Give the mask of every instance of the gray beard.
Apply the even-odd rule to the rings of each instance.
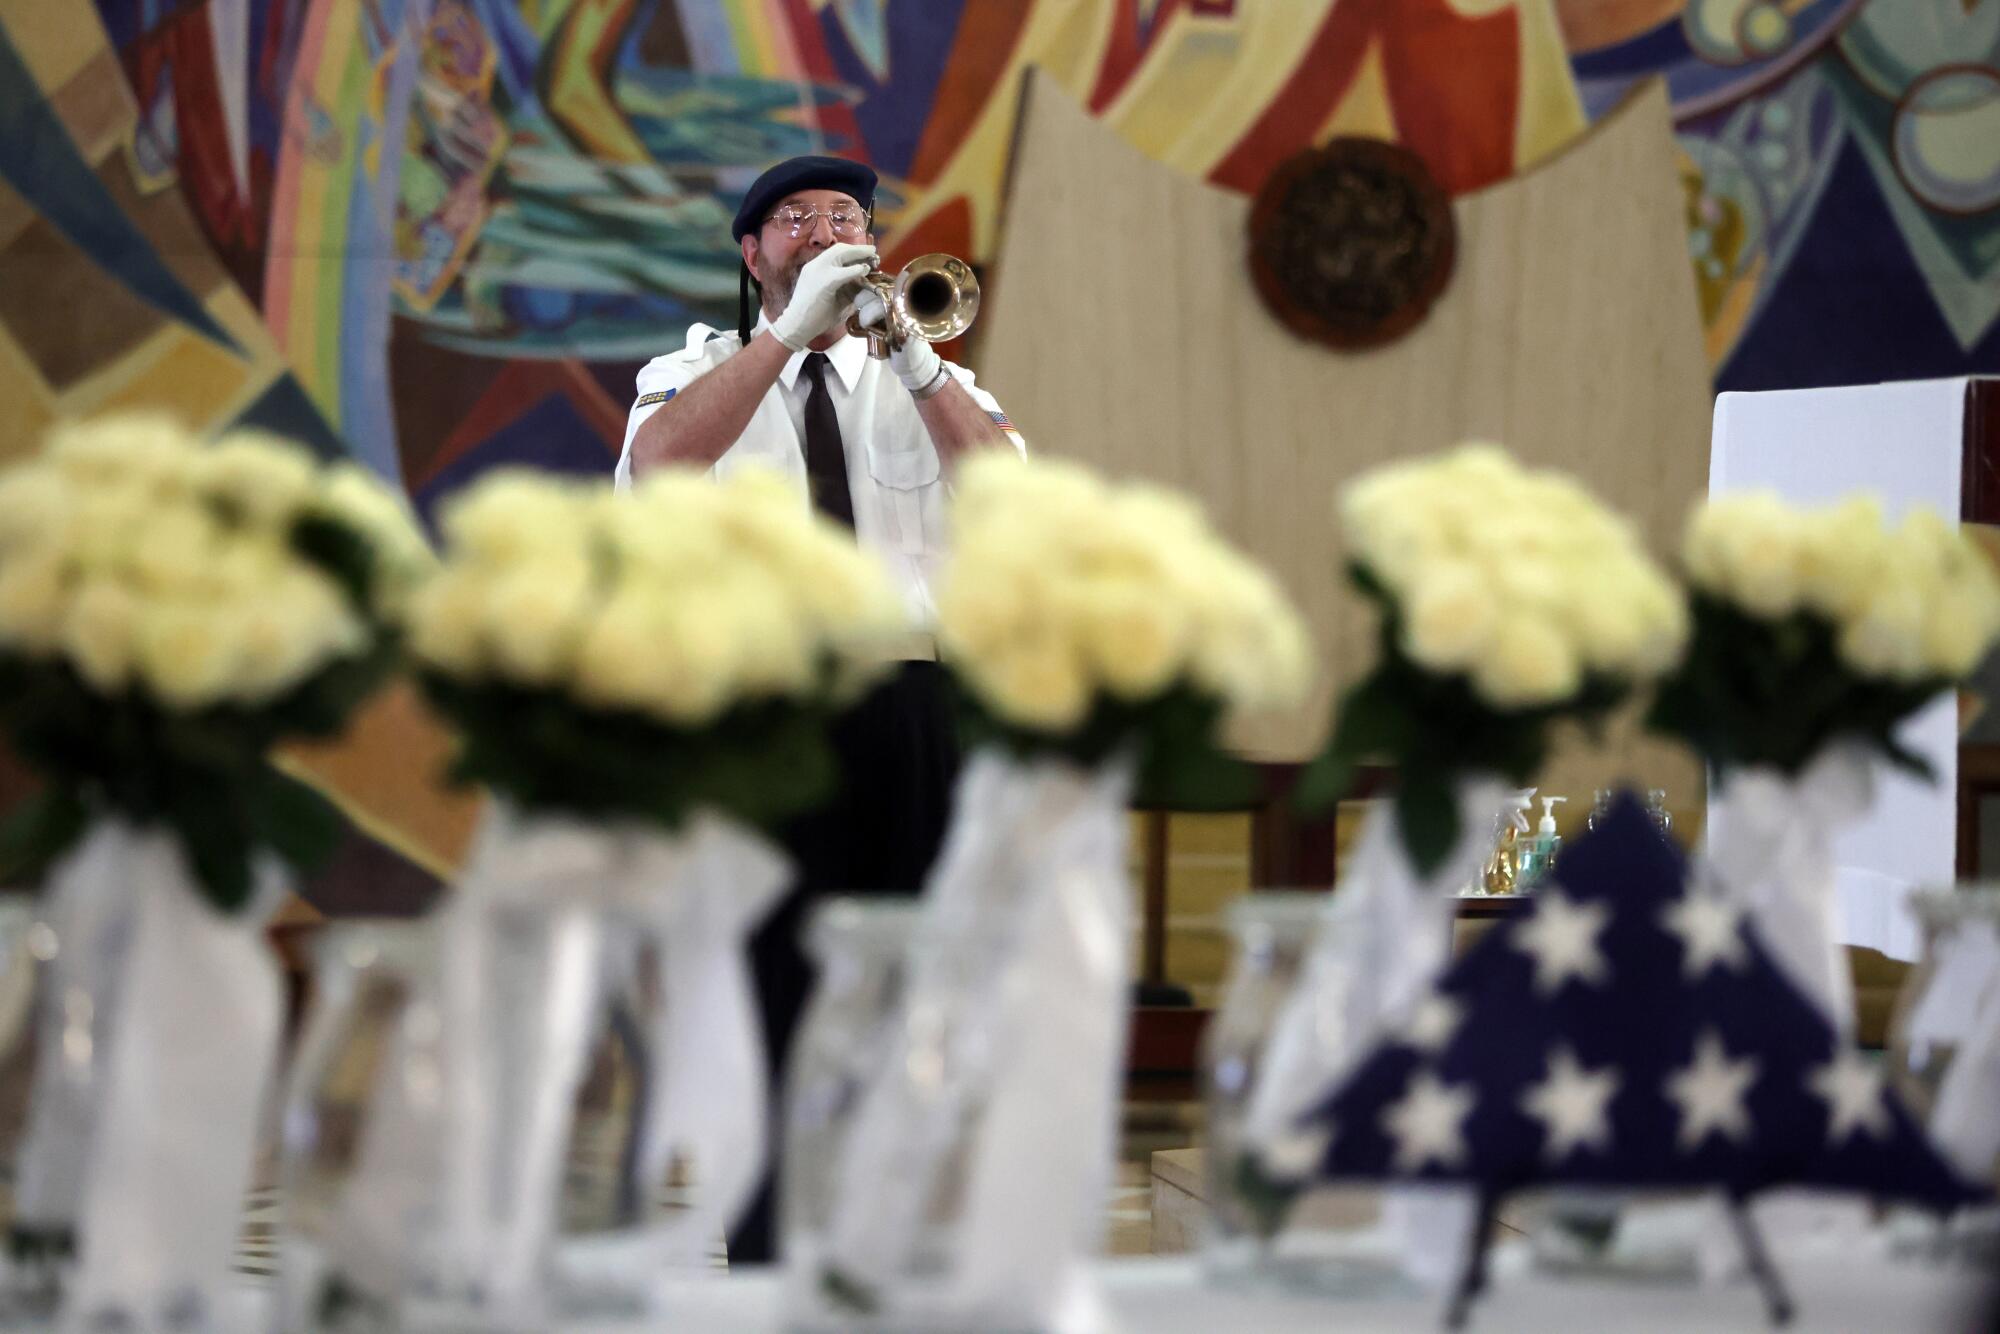
[[[757,274],[762,293],[761,304],[764,314],[770,319],[775,320],[789,304],[794,293],[799,272],[803,268],[803,263],[767,278]]]

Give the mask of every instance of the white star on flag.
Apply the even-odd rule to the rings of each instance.
[[[1395,1165],[1397,1172],[1413,1173],[1432,1161],[1447,1168],[1460,1164],[1467,1155],[1462,1126],[1473,1107],[1476,1095],[1470,1085],[1446,1086],[1427,1070],[1413,1076],[1402,1099],[1383,1110],[1383,1129],[1396,1140]]]
[[[1757,1076],[1757,1061],[1751,1057],[1730,1061],[1717,1033],[1712,1029],[1703,1032],[1697,1042],[1694,1063],[1674,1073],[1667,1081],[1666,1096],[1678,1106],[1681,1114],[1679,1141],[1683,1151],[1692,1151],[1713,1132],[1738,1141],[1748,1140],[1752,1129],[1744,1097]]]
[[[1464,1007],[1441,993],[1433,992],[1422,998],[1411,1014],[1402,1037],[1408,1045],[1428,1054],[1435,1055],[1448,1045],[1464,1018]]]
[[[1709,892],[1690,892],[1670,906],[1662,915],[1663,928],[1680,939],[1683,948],[1685,977],[1696,980],[1712,968],[1721,965],[1740,970],[1749,965],[1740,930],[1743,910],[1720,894]]]
[[[1883,1098],[1879,1073],[1857,1051],[1845,1050],[1837,1053],[1832,1061],[1813,1070],[1807,1081],[1808,1087],[1828,1104],[1829,1117],[1828,1142],[1837,1145],[1859,1130],[1876,1139],[1888,1137],[1891,1127],[1888,1110]]]
[[[1609,919],[1609,906],[1599,903],[1579,903],[1552,889],[1539,895],[1530,920],[1516,930],[1510,942],[1535,960],[1535,990],[1551,996],[1570,978],[1595,985],[1605,981],[1609,970],[1596,940]]]
[[[1603,1151],[1610,1148],[1611,1128],[1607,1111],[1621,1081],[1615,1068],[1609,1066],[1586,1072],[1568,1047],[1553,1048],[1546,1077],[1528,1090],[1522,1101],[1523,1109],[1542,1123],[1545,1130],[1545,1152],[1551,1161],[1558,1161],[1584,1146]]]

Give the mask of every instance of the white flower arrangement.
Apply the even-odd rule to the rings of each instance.
[[[1685,668],[1663,686],[1651,719],[1656,729],[1686,740],[1717,765],[1759,764],[1796,774],[1836,735],[1853,736],[1912,768],[1922,765],[1896,745],[1892,732],[1904,717],[1974,671],[2000,635],[2000,579],[1990,558],[1957,527],[1930,510],[1914,509],[1892,527],[1877,500],[1860,494],[1820,509],[1794,506],[1769,493],[1746,493],[1705,502],[1690,513],[1680,554],[1694,612],[1694,642]]]
[[[1545,761],[1552,723],[1567,717],[1593,724],[1634,689],[1671,668],[1683,651],[1688,626],[1685,602],[1671,579],[1650,559],[1632,526],[1564,474],[1529,471],[1496,445],[1469,444],[1440,455],[1385,466],[1359,477],[1341,493],[1339,510],[1350,577],[1382,614],[1377,664],[1341,701],[1331,743],[1300,784],[1299,801],[1308,808],[1328,806],[1345,794],[1357,764],[1378,757],[1396,766],[1398,822],[1416,868],[1427,875],[1444,858],[1459,832],[1453,786],[1462,779],[1491,774],[1518,786],[1528,782]]]
[[[1469,445],[1440,456],[1386,467],[1358,478],[1340,498],[1346,552],[1397,607],[1401,650],[1420,668],[1438,675],[1465,674],[1478,696],[1496,710],[1550,707],[1576,696],[1589,675],[1643,681],[1673,665],[1687,634],[1684,603],[1670,580],[1650,558],[1629,522],[1600,505],[1575,479],[1555,472],[1530,472],[1497,446]]]
[[[761,826],[817,801],[832,778],[824,723],[883,667],[910,626],[886,574],[841,530],[817,518],[778,476],[748,470],[720,483],[690,474],[655,474],[629,492],[519,469],[485,477],[441,511],[444,562],[408,608],[409,648],[432,699],[465,736],[458,775],[491,784],[523,808],[640,816],[675,825],[697,804],[708,803]]]
[[[996,454],[969,460],[960,471],[953,506],[954,548],[938,597],[939,647],[977,718],[1020,750],[1049,750],[1091,764],[1126,746],[1140,750],[1141,787],[1200,788],[1221,771],[1210,752],[1216,728],[1233,715],[1296,704],[1311,686],[1313,661],[1309,638],[1295,610],[1270,575],[1227,544],[1189,500],[1152,486],[1110,484],[1073,463]]]
[[[390,668],[394,657],[393,617],[429,567],[429,550],[403,498],[351,463],[322,464],[300,446],[256,431],[236,431],[206,446],[169,418],[135,415],[61,427],[39,455],[0,472],[0,717],[24,757],[51,780],[13,857],[41,861],[72,840],[92,811],[108,807],[141,821],[165,821],[183,836],[203,885],[228,907],[247,891],[245,860],[254,844],[290,842],[300,855],[326,831],[307,811],[310,802],[264,766],[267,748],[286,738],[331,735]]]

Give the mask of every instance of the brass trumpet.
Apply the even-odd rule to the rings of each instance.
[[[889,331],[863,326],[857,313],[848,315],[848,332],[868,339],[870,357],[884,359],[911,336],[932,342],[947,341],[964,333],[975,320],[981,300],[979,282],[968,264],[953,256],[939,252],[923,255],[911,261],[893,279],[879,269],[866,275],[865,282],[880,294],[888,311]]]

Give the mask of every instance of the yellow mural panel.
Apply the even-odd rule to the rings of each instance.
[[[989,254],[995,246],[1002,180],[1017,117],[1023,69],[1042,64],[1045,53],[1051,57],[1050,68],[1064,72],[1056,81],[1075,98],[1088,96],[1087,80],[1098,65],[1109,30],[1109,7],[1079,2],[1070,6],[1039,5],[1030,17],[993,95],[941,173],[900,225],[911,230],[939,203],[963,196],[971,206],[974,254]],[[1075,42],[1079,8],[1097,21],[1086,49],[1063,51],[1060,41]]]
[[[1324,143],[1337,136],[1348,135],[1394,140],[1397,136],[1393,112],[1388,95],[1386,75],[1380,38],[1371,41],[1357,70],[1352,86],[1315,137],[1315,143]]]
[[[1573,141],[1586,129],[1588,123],[1573,79],[1560,25],[1551,0],[1520,0],[1518,5],[1522,78],[1515,137],[1516,170],[1524,169]]]
[[[7,328],[0,326],[0,401],[7,404],[7,427],[0,431],[0,463],[31,453],[56,416],[44,382]]]
[[[235,416],[240,401],[254,396],[275,373],[275,367],[258,381],[246,383],[245,364],[225,349],[178,326],[168,326],[127,357],[71,395],[65,395],[71,414],[151,408],[168,410],[199,431],[207,431]]]
[[[43,90],[53,93],[88,66],[108,45],[108,39],[93,7],[81,0],[0,0],[0,24]]]
[[[1292,78],[1304,46],[1319,29],[1336,0],[1300,0],[1291,4],[1246,6],[1240,12],[1240,55],[1228,75],[1214,86],[1204,116],[1157,158],[1164,163],[1193,176],[1204,177],[1244,137],[1279,88]]]
[[[1175,13],[1156,41],[1159,49],[1142,67],[1104,115],[1139,150],[1155,157],[1167,157],[1174,143],[1214,112],[1214,100],[1241,56],[1241,25],[1237,20],[1200,17],[1183,10]]]

